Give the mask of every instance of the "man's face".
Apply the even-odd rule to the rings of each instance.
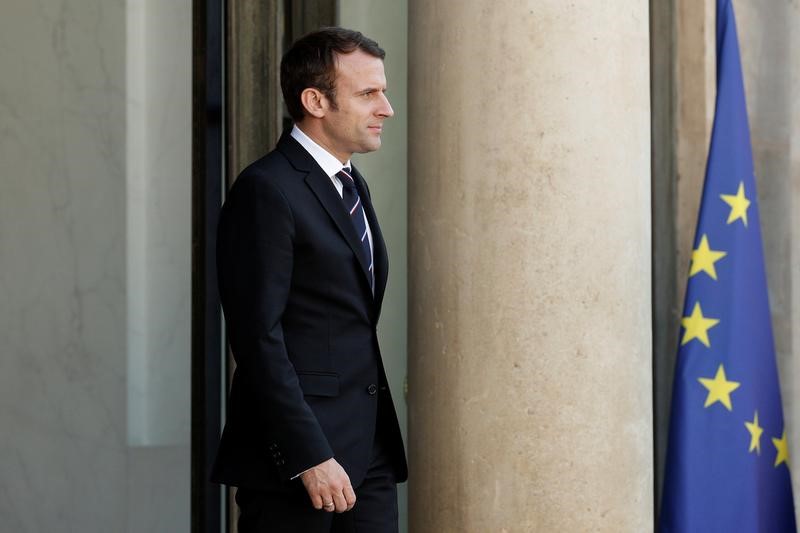
[[[328,102],[328,108],[322,121],[322,127],[325,139],[321,139],[329,151],[343,162],[349,159],[353,153],[364,153],[377,150],[381,145],[382,124],[386,118],[393,116],[394,112],[385,94],[387,85],[382,60],[357,50],[351,54],[337,55],[335,86],[336,109]]]

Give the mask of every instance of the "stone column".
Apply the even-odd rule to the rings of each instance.
[[[410,530],[416,532],[649,531],[653,522],[652,454],[649,39],[647,2],[478,1],[409,1],[409,386]]]

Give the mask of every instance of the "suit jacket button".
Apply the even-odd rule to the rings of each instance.
[[[374,384],[370,384],[367,388],[367,393],[368,391],[369,395],[375,395],[377,392],[377,386]]]

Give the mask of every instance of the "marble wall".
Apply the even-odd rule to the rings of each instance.
[[[188,166],[191,2],[169,2],[176,10],[171,24],[153,29],[178,40],[174,47],[161,50],[145,49],[145,70],[160,81],[145,84],[150,99],[172,98],[149,115],[142,131],[148,149],[174,147],[179,153],[156,151],[130,154],[128,95],[140,80],[130,79],[127,31],[131,6],[120,0],[5,0],[0,21],[0,273],[0,345],[0,530],[23,532],[66,531],[189,531],[188,395],[180,390],[173,398],[147,397],[161,404],[168,417],[151,424],[153,439],[133,439],[128,427],[132,360],[144,360],[143,368],[172,382],[189,380],[188,329],[178,320],[162,320],[188,311],[189,258],[161,252],[168,243],[189,237],[179,227],[189,227],[186,193],[190,177]],[[147,223],[143,249],[149,254],[138,272],[150,302],[141,316],[154,329],[142,351],[130,352],[132,287],[131,209],[139,209],[137,221]],[[145,174],[163,162],[161,174],[151,174],[152,195],[133,200],[129,162],[133,156],[141,158],[139,167]],[[177,56],[186,66],[170,61],[161,54]],[[184,142],[170,137],[175,134],[185,135]],[[177,227],[167,221],[181,218]]]
[[[771,4],[768,10],[757,0],[735,0],[735,7],[750,126],[773,326],[781,384],[785,423],[793,457],[800,453],[800,424],[798,418],[800,399],[800,375],[797,370],[800,353],[800,330],[797,326],[800,309],[800,214],[800,132],[800,68],[794,51],[800,25],[800,2],[793,0]],[[682,307],[704,175],[713,118],[716,87],[715,0],[676,0],[674,47],[674,153],[677,202],[674,215],[677,265],[675,276],[673,348],[679,328],[677,316]],[[663,452],[666,441],[666,408],[670,397],[661,394],[656,399],[665,425],[660,428],[661,451],[658,458],[659,470],[663,469]],[[675,350],[668,352],[670,370],[656,376],[662,388],[671,387]],[[800,475],[793,474],[795,502],[800,501]]]
[[[356,29],[377,41],[386,51],[385,68],[387,79],[387,94],[396,115],[386,122],[380,150],[370,154],[356,154],[353,160],[369,182],[373,202],[379,217],[390,258],[390,273],[378,331],[383,358],[401,426],[407,444],[405,383],[407,364],[407,157],[408,112],[407,101],[408,72],[407,63],[407,18],[408,0],[339,0],[338,23],[345,27]],[[407,531],[407,484],[398,486],[400,533]]]
[[[188,445],[190,432],[190,389],[188,375],[190,362],[191,270],[191,1],[127,0],[126,91],[126,235],[128,366],[128,438],[132,445]]]
[[[735,3],[739,33],[754,159],[768,279],[769,295],[784,409],[784,418],[793,456],[800,457],[800,375],[797,368],[800,357],[800,259],[800,141],[800,68],[794,46],[799,43],[797,34],[800,27],[800,3],[796,0],[777,3],[766,10],[758,0],[742,0]],[[795,469],[793,476],[795,502],[800,501],[800,473]]]

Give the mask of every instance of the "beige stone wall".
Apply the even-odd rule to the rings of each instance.
[[[677,229],[677,312],[681,314],[702,191],[715,107],[716,87],[715,16],[716,0],[675,0],[675,93],[675,143],[674,148],[676,165],[677,197],[675,218]]]
[[[576,1],[417,2],[409,2],[409,380],[410,530],[417,532],[646,531],[652,529],[652,464],[650,300],[650,144],[648,8],[646,3]]]
[[[657,510],[660,506],[666,452],[673,380],[682,312],[692,249],[703,185],[707,156],[713,122],[716,92],[715,23],[716,0],[672,0],[668,2],[657,2],[651,13],[654,31],[651,37],[654,52],[661,62],[653,62],[653,113],[655,146],[653,165],[654,193],[652,207],[654,215],[653,242],[654,280],[654,354],[655,380],[654,384],[656,481]]]

